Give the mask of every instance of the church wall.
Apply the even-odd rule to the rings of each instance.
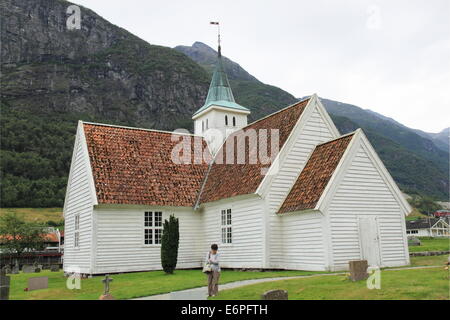
[[[264,222],[263,218],[264,206],[264,201],[256,195],[248,195],[214,202],[206,204],[202,210],[202,214],[204,219],[204,226],[203,233],[205,238],[202,244],[202,258],[203,260],[209,250],[210,246],[214,243],[218,244],[221,257],[221,267],[226,268],[262,268],[264,265]],[[232,209],[232,244],[221,244],[221,210]]]
[[[284,214],[274,217],[272,222],[277,225],[277,232],[270,232],[272,243],[278,245],[271,248],[270,267],[275,268],[298,270],[304,270],[323,271],[327,269],[326,265],[325,246],[325,237],[323,227],[324,216],[319,212],[303,213],[297,213]]]
[[[162,211],[164,220],[169,218],[172,213],[179,219],[180,239],[177,268],[197,268],[201,266],[202,255],[200,252],[202,236],[202,221],[200,215],[191,208],[151,207],[141,206],[137,207],[115,206],[109,206],[96,207],[94,213],[96,224],[96,233],[95,266],[94,273],[106,273],[153,270],[162,270],[160,256],[161,245],[144,245],[144,211]]]
[[[81,130],[79,128],[76,139],[74,149],[74,153],[71,166],[71,171],[69,179],[64,210],[65,222],[65,233],[64,256],[64,271],[70,271],[84,273],[90,273],[91,268],[92,212],[93,204],[91,188],[89,182],[89,165],[86,161],[87,155]],[[79,215],[79,245],[76,249],[74,246],[75,236],[75,216]]]

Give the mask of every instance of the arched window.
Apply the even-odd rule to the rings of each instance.
[[[233,125],[235,128],[236,124],[236,119],[233,115]]]
[[[202,133],[205,129],[204,124],[204,121],[202,121]]]
[[[225,125],[228,126],[228,118],[226,114],[225,117]]]
[[[207,131],[209,127],[208,120],[209,119],[206,119],[206,127]]]

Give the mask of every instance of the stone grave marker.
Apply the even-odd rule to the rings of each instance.
[[[262,300],[288,300],[288,292],[285,290],[272,290],[265,292],[262,296]]]
[[[114,298],[110,293],[110,282],[111,282],[114,280],[108,277],[110,276],[106,274],[105,279],[102,280],[102,281],[104,285],[104,292],[99,298],[99,300],[114,300]]]
[[[59,265],[51,265],[50,267],[50,271],[53,272],[59,272],[60,269]]]
[[[10,274],[11,274],[11,270],[12,271],[10,266],[9,265],[5,265],[3,268],[5,272],[5,275]]]
[[[6,276],[6,274],[4,270],[0,270],[0,300],[9,300],[10,281],[10,277],[8,276]]]
[[[408,245],[413,246],[420,246],[421,244],[421,240],[416,237],[412,237],[408,238]]]
[[[357,281],[364,280],[368,278],[367,267],[368,269],[368,264],[367,260],[356,260],[354,261],[349,261],[350,279],[353,281]]]
[[[23,265],[22,270],[23,273],[34,273],[36,268],[32,265]]]
[[[33,277],[28,279],[28,291],[43,289],[49,288],[48,287],[48,277]]]
[[[12,274],[19,274],[20,269],[18,265],[16,265],[12,268],[11,273]]]

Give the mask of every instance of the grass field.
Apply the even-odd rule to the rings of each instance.
[[[450,239],[448,238],[428,238],[424,239],[419,238],[421,242],[421,246],[409,246],[409,251],[412,252],[437,251],[446,251],[450,250]]]
[[[411,266],[438,266],[443,265],[447,262],[448,256],[449,255],[440,255],[438,256],[426,256],[410,257]]]
[[[439,300],[449,300],[449,271],[445,270],[441,267],[428,269],[390,270],[385,270],[381,271],[381,287],[379,290],[375,289],[368,289],[365,281],[354,282],[350,281],[346,275],[330,276],[323,276],[300,279],[283,280],[250,285],[234,289],[220,291],[218,296],[213,299],[226,300],[249,300],[260,299],[262,293],[271,290],[278,289],[287,290],[289,299],[296,300],[404,300],[412,299]]]
[[[40,299],[61,300],[73,300],[98,299],[103,291],[102,277],[95,277],[81,280],[81,290],[70,290],[66,288],[66,279],[62,272],[53,272],[45,271],[40,273],[11,275],[10,300]],[[198,287],[206,285],[206,276],[199,270],[177,270],[173,275],[167,275],[162,271],[158,271],[118,274],[111,276],[114,280],[111,285],[111,292],[116,299],[127,299]],[[242,280],[272,277],[304,275],[316,274],[319,272],[297,271],[251,272],[235,271],[230,271],[226,270],[221,273],[220,283],[224,283]],[[27,292],[23,289],[27,287],[27,279],[36,276],[49,276],[49,288],[45,289]]]
[[[12,300],[39,299],[49,299],[53,300],[72,299],[76,300],[83,299],[97,299],[102,292],[103,285],[101,281],[104,277],[96,277],[81,280],[81,290],[70,290],[66,288],[66,279],[62,272],[53,272],[45,271],[40,273],[11,275],[11,290],[10,297]],[[113,281],[111,287],[111,291],[115,298],[120,299],[125,299],[163,293],[197,287],[206,285],[206,279],[200,270],[176,270],[175,275],[166,275],[161,271],[157,271],[121,274],[112,275]],[[292,271],[250,272],[224,270],[221,275],[220,284],[241,280],[274,277],[320,274],[322,272]],[[49,276],[49,288],[46,289],[27,292],[23,290],[27,287],[27,279],[35,276]],[[442,265],[446,260],[446,256],[432,256],[428,257],[416,257],[411,260],[413,266],[438,265]],[[328,275],[323,279],[329,279]]]
[[[46,223],[52,221],[63,224],[62,208],[0,208],[0,216],[1,216],[7,213],[15,213],[26,221],[33,222]]]

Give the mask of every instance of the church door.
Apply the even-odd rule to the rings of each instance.
[[[378,222],[376,217],[359,217],[359,229],[361,248],[362,258],[368,261],[368,266],[380,266],[380,250],[378,228]]]

